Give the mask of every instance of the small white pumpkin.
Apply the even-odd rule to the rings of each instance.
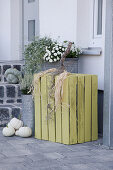
[[[31,128],[27,127],[20,127],[19,130],[18,129],[15,133],[15,135],[22,137],[30,137],[32,135],[32,131]]]
[[[19,130],[17,130],[16,132],[15,130],[15,135],[18,136],[19,136]]]
[[[15,118],[11,119],[11,120],[9,124],[9,126],[11,126],[16,130],[17,130],[21,127],[23,126],[23,122],[20,120],[16,118]]]
[[[14,135],[15,133],[15,131],[13,127],[7,127],[3,128],[3,131],[2,132],[4,136],[9,137]]]
[[[12,127],[13,128],[10,123],[10,121],[7,125],[8,127]]]

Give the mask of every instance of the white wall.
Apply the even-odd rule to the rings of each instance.
[[[10,0],[0,0],[0,60],[10,60],[11,58],[10,37],[10,32],[11,28],[10,25],[11,27],[10,23],[11,25],[10,18]]]
[[[104,90],[104,56],[102,55],[100,56],[81,56],[79,59],[79,73],[88,74],[93,74],[98,75],[98,89],[100,90]]]
[[[22,0],[11,0],[11,9],[10,7],[11,11],[10,15],[11,17],[11,60],[17,60],[22,59]]]
[[[77,0],[77,39],[76,43],[82,47],[82,48],[86,48],[89,47],[90,31],[90,27],[91,19],[90,21],[91,15],[91,7],[90,9],[91,5],[91,1],[93,0]]]
[[[76,6],[77,0],[40,0],[39,3],[39,9],[40,29],[40,35],[42,36],[46,36],[44,35],[50,36],[53,38],[58,39],[59,35],[61,41],[63,40],[67,40],[76,41],[76,17],[77,9],[76,11],[77,5]]]
[[[102,54],[99,56],[81,56],[79,60],[79,73],[94,74],[98,75],[98,87],[100,90],[104,90],[104,56],[105,34],[105,8],[106,10],[105,1],[107,0],[103,0],[103,35],[99,39],[95,38],[93,38],[93,30],[92,26],[93,22],[93,12],[92,5],[93,0],[82,0],[78,0],[77,7],[77,42],[80,46],[85,48],[86,47],[101,47],[102,49]],[[87,3],[85,2],[87,1]]]
[[[22,58],[22,52],[21,54],[22,44],[22,0],[0,0],[0,60],[18,60]]]

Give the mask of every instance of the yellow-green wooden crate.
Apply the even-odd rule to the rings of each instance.
[[[51,85],[51,83],[56,83],[57,77],[56,75],[54,81],[50,75],[46,75],[41,78],[35,88],[35,137],[38,139],[49,140],[49,141],[61,143],[66,144],[73,144],[86,142],[96,140],[98,139],[98,124],[97,101],[97,95],[98,83],[97,76],[93,75],[77,74],[70,74],[64,82],[63,87],[63,95],[62,102],[59,102],[59,105],[57,110],[54,109],[55,101],[53,92]],[[51,104],[52,112],[52,117],[51,114],[51,110],[49,104]],[[49,91],[51,91],[51,98],[49,95]]]

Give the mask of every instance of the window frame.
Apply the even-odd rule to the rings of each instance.
[[[104,15],[105,13],[104,9],[105,3],[104,5],[104,0],[103,0],[102,5],[102,34],[100,35],[97,34],[97,30],[98,16],[98,0],[92,0],[92,8],[91,13],[92,11],[91,18],[91,24],[92,22],[90,29],[90,38],[89,47],[101,47],[102,45],[103,38],[104,28]]]
[[[34,0],[28,0],[28,3],[32,3],[36,1]]]
[[[93,10],[93,34],[94,36],[92,37],[97,38],[101,38],[103,33],[103,28],[102,30],[102,34],[98,34],[97,31],[98,33],[98,18],[99,20],[98,15],[98,1],[100,0],[94,0],[94,2],[93,7],[94,5]],[[103,13],[103,0],[102,1],[102,15]],[[103,27],[103,14],[102,17],[102,26],[100,27]]]
[[[35,36],[36,32],[35,30],[37,29],[35,27],[36,23],[35,19],[31,20],[28,20],[28,42],[31,42],[35,40]],[[31,28],[32,28],[32,29],[31,30]]]

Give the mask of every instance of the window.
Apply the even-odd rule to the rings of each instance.
[[[94,29],[94,39],[96,37],[100,37],[102,34],[102,21],[103,7],[103,0],[94,0],[94,21],[93,25]]]
[[[28,23],[28,41],[34,41],[35,37],[35,20],[29,20]]]
[[[36,0],[28,0],[28,3],[34,2]]]
[[[98,17],[97,30],[97,35],[101,35],[102,33],[102,12],[103,0],[98,0]]]

